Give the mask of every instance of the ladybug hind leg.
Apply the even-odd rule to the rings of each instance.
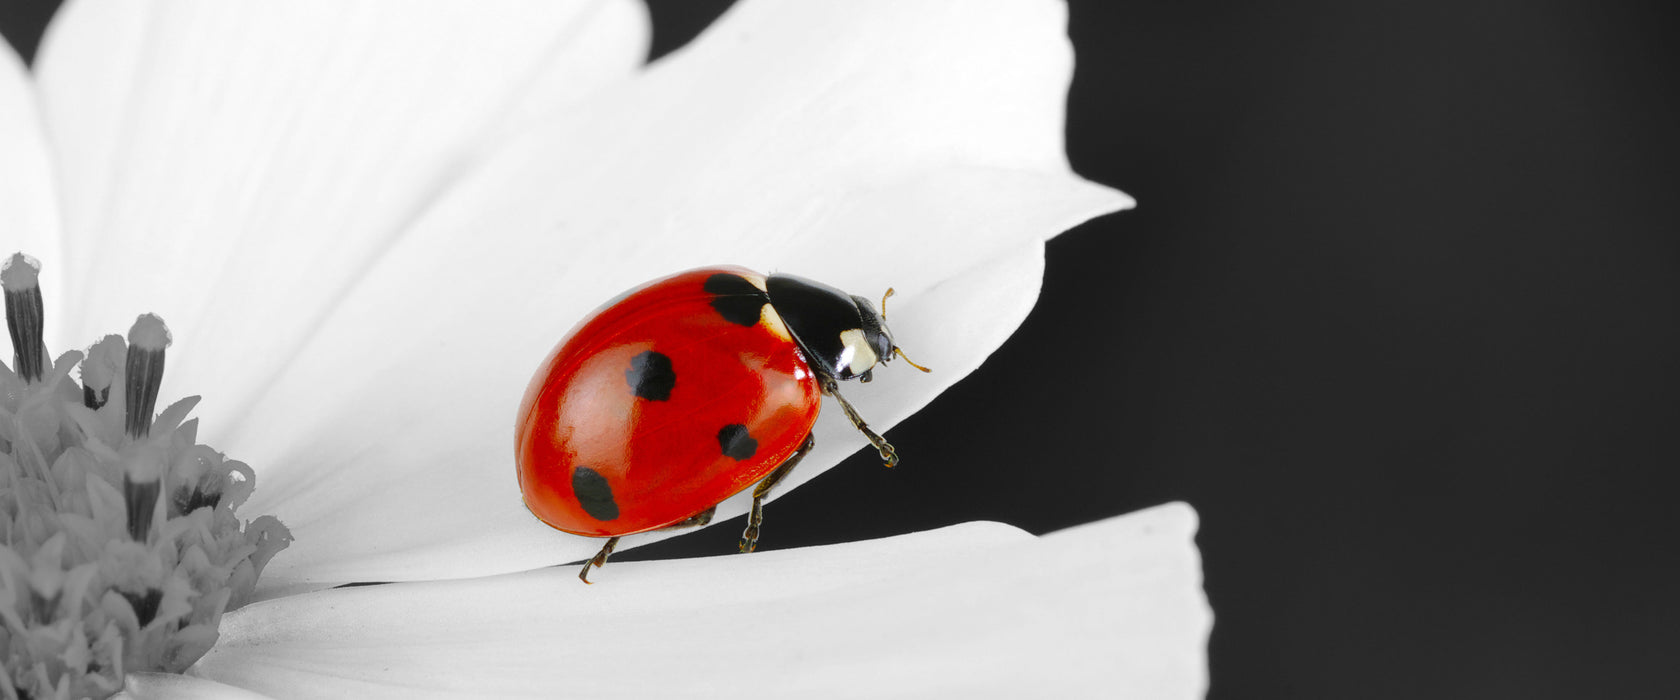
[[[608,539],[600,551],[591,559],[585,563],[582,569],[579,573],[579,578],[586,584],[591,583],[587,577],[591,567],[598,568],[602,567],[610,556],[618,543],[620,538],[615,536]]]
[[[838,391],[838,382],[831,377],[825,377],[822,386],[823,392],[834,397],[840,404],[844,412],[855,428],[861,432],[878,451],[886,466],[890,468],[896,466],[899,460],[895,450],[883,437],[871,429],[854,408]]]
[[[758,540],[763,519],[763,501],[774,487],[789,474],[792,470],[814,447],[814,436],[808,433],[800,447],[773,471],[758,483],[754,490],[752,504],[747,525],[739,542],[739,551],[745,553],[754,551]]]
[[[613,552],[620,538],[616,537],[611,537],[597,554],[585,564],[579,574],[580,580],[587,584],[592,583],[586,578],[591,568],[601,568]],[[710,522],[715,514],[716,505],[706,510],[679,522],[661,529],[670,530],[704,526]]]
[[[716,505],[713,506],[700,513],[661,529],[662,530],[674,530],[704,526],[710,523],[714,516],[716,509]]]

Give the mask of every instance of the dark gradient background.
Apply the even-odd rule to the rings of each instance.
[[[1200,510],[1206,585],[1218,618],[1210,646],[1214,698],[1679,698],[1680,594],[1669,472],[1677,465],[1676,297],[1680,255],[1675,226],[1677,64],[1664,5],[1539,2],[1188,3],[1073,1],[1070,32],[1079,53],[1069,112],[1069,154],[1076,171],[1137,196],[1139,209],[1093,222],[1051,242],[1043,299],[1020,332],[978,372],[891,433],[907,464],[890,472],[865,453],[773,504],[765,548],[854,540],[989,518],[1044,532],[1178,499]],[[728,2],[655,1],[657,54],[688,40]],[[639,557],[731,552],[739,527],[729,524],[632,553]],[[0,6],[6,36],[28,51],[54,3],[13,1]]]

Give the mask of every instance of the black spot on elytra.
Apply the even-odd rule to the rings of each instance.
[[[615,502],[611,488],[606,478],[588,466],[575,466],[572,476],[572,484],[574,493],[584,511],[596,520],[609,521],[616,519],[619,515],[619,509]]]
[[[737,461],[748,459],[754,455],[758,446],[758,441],[751,436],[745,426],[740,424],[731,424],[723,427],[717,435],[721,450],[723,454]]]
[[[710,304],[726,321],[744,326],[753,326],[759,321],[762,311],[762,306],[770,301],[768,296],[749,281],[739,275],[720,273],[709,277],[702,287],[705,292],[715,295]]]
[[[650,400],[661,401],[669,400],[676,378],[670,358],[662,353],[650,350],[641,353],[632,358],[629,369],[625,373],[627,382],[637,397]]]

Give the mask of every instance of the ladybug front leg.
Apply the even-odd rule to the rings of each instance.
[[[890,468],[896,466],[899,460],[895,450],[884,438],[872,430],[850,404],[838,391],[838,382],[831,377],[825,377],[822,386],[823,392],[833,396],[840,404],[843,410],[854,427],[860,431],[878,451],[886,466]]]
[[[794,467],[814,448],[814,436],[808,433],[801,446],[773,471],[758,483],[753,492],[753,500],[748,522],[739,544],[739,551],[745,553],[754,551],[758,539],[763,518],[762,503],[772,489],[791,472]]]
[[[615,536],[608,539],[604,546],[592,559],[585,563],[579,574],[579,578],[586,584],[592,583],[588,580],[587,576],[592,566],[598,568],[604,565],[616,546],[620,538]]]

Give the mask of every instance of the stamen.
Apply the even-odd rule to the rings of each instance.
[[[161,484],[158,478],[137,482],[132,475],[124,474],[123,494],[127,512],[127,526],[129,534],[135,542],[144,544],[149,536]]]
[[[41,379],[44,370],[46,353],[43,341],[44,327],[44,308],[38,281],[40,266],[38,262],[20,252],[13,255],[0,269],[0,285],[4,288],[6,315],[18,374],[27,382],[35,382]]]
[[[40,546],[31,558],[28,585],[30,611],[35,622],[49,624],[56,620],[58,607],[63,596],[66,577],[63,565],[63,554],[66,537],[62,534],[55,534]]]
[[[91,409],[99,409],[109,400],[112,387],[115,379],[121,371],[126,360],[127,346],[123,338],[115,333],[106,336],[89,348],[87,357],[81,365],[81,372],[83,385],[84,405]]]
[[[28,592],[30,596],[30,606],[34,621],[42,623],[50,623],[55,621],[57,611],[63,596],[63,590],[54,590],[50,596],[45,595],[39,591],[32,589]]]
[[[141,627],[145,626],[155,619],[163,596],[163,590],[156,588],[150,588],[142,593],[137,593],[119,590],[119,594],[128,601]]]
[[[223,457],[210,448],[201,445],[188,449],[185,454],[176,458],[171,470],[170,517],[189,514],[198,509],[207,507],[213,509],[222,502],[224,484],[229,472],[215,468],[224,463]]]
[[[176,500],[177,511],[183,514],[190,513],[200,508],[208,507],[213,508],[220,503],[222,496],[221,492],[210,492],[200,489],[184,489],[178,493]]]
[[[16,254],[1,272],[18,371],[0,370],[0,698],[109,697],[121,690],[126,672],[182,673],[214,645],[222,613],[248,603],[267,562],[291,541],[289,530],[271,515],[245,521],[234,512],[255,488],[253,469],[197,441],[197,419],[186,420],[197,398],[184,399],[154,418],[170,334],[161,320],[148,314],[137,319],[128,337],[107,336],[83,354],[72,350],[54,361],[42,343],[38,263]],[[80,392],[69,374],[78,362],[82,368]]]
[[[172,339],[162,320],[154,314],[143,314],[136,320],[129,333],[125,373],[126,377],[125,386],[127,416],[126,429],[128,435],[137,440],[147,437],[150,431],[158,392],[164,371],[165,349]]]

